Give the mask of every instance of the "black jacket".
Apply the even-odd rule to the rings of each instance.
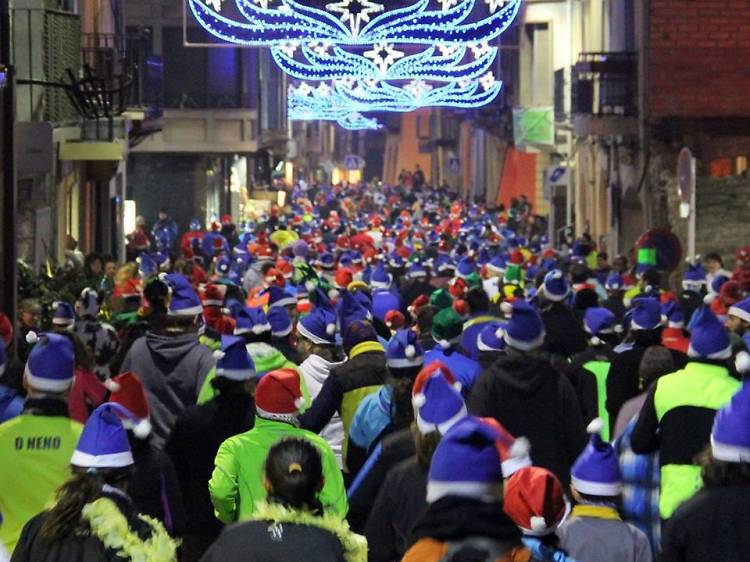
[[[554,367],[569,380],[574,390],[580,406],[584,423],[587,424],[598,415],[598,405],[597,398],[598,396],[596,379],[592,373],[573,361],[567,361],[557,355],[551,355],[550,359]],[[582,355],[577,353],[576,357]]]
[[[232,525],[226,528],[201,559],[201,562],[301,562],[345,562],[344,551],[339,539],[332,533],[323,529],[306,525],[288,523],[273,525],[266,521],[251,521]]]
[[[45,511],[34,517],[25,525],[10,562],[123,562],[123,558],[117,556],[116,552],[106,548],[98,537],[91,535],[85,535],[81,536],[73,534],[60,541],[51,542],[41,537],[40,531],[49,514]],[[113,501],[125,517],[131,530],[137,534],[143,541],[151,537],[151,527],[137,517],[137,513],[129,500],[121,495],[105,493],[103,496]]]
[[[586,349],[585,334],[583,330],[581,321],[563,302],[546,303],[541,310],[541,314],[545,328],[544,351],[567,358]]]
[[[692,498],[679,507],[665,525],[662,540],[662,562],[695,562],[720,561],[745,562],[750,560],[750,520],[747,516],[747,507],[750,503],[750,486],[707,487],[700,491]]]
[[[181,536],[185,529],[187,522],[182,495],[173,463],[166,454],[152,446],[149,440],[142,440],[129,435],[135,467],[128,489],[128,493],[137,512],[154,518],[162,522],[169,533],[174,536]]]
[[[401,559],[409,547],[409,538],[415,525],[424,515],[427,509],[426,494],[428,468],[421,465],[415,455],[400,462],[389,471],[383,485],[377,495],[365,528],[365,534],[369,547],[368,560],[372,562],[388,562]]]
[[[535,465],[551,470],[566,486],[570,479],[570,468],[578,455],[586,445],[587,435],[579,404],[572,386],[566,377],[558,372],[546,356],[536,353],[526,354],[515,353],[499,360],[482,374],[473,388],[469,402],[469,413],[482,417],[492,417],[499,421],[513,436],[526,436],[531,444],[531,457]]]
[[[384,437],[382,441],[375,449],[365,465],[348,490],[349,510],[347,516],[350,526],[354,532],[362,532],[371,509],[373,500],[377,495],[390,469],[400,462],[415,454],[415,444],[410,427],[397,431]]]
[[[252,429],[254,422],[255,407],[253,397],[239,389],[231,392],[221,393],[205,404],[189,407],[179,416],[165,449],[173,461],[184,500],[188,522],[186,534],[204,536],[204,549],[217,537],[223,525],[214,517],[214,512],[208,491],[208,483],[214,468],[214,461],[221,443],[228,438]]]
[[[653,345],[661,345],[661,330],[647,330],[633,333],[636,340],[634,346],[630,349],[614,355],[607,380],[607,394],[606,407],[609,415],[611,430],[613,430],[617,415],[625,402],[641,393],[639,372],[641,360],[647,348]],[[683,369],[688,359],[684,354],[674,350],[670,350],[673,359],[675,370]]]
[[[403,303],[408,307],[417,298],[422,295],[428,296],[429,297],[434,290],[434,286],[426,280],[412,280],[402,284],[400,291]]]

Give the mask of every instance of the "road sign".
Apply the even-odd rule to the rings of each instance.
[[[460,171],[460,158],[456,157],[449,157],[447,164],[448,171],[453,174],[458,174]]]
[[[344,161],[344,165],[347,170],[359,170],[364,168],[366,164],[365,160],[361,156],[357,155],[350,154],[345,156]]]

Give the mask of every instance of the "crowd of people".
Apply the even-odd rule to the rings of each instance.
[[[129,261],[119,266],[92,258],[75,302],[56,301],[47,312],[28,299],[20,307],[17,335],[8,319],[0,319],[0,545],[12,562],[374,561],[613,562],[750,561],[750,524],[744,513],[750,499],[750,384],[742,381],[750,366],[750,248],[738,250],[736,270],[728,272],[717,254],[688,261],[679,292],[670,291],[650,248],[641,248],[634,259],[618,255],[612,262],[587,236],[556,250],[535,223],[528,202],[492,209],[425,189],[416,173],[407,198],[403,190],[357,185],[295,189],[288,206],[239,224],[227,216],[203,229],[196,219],[183,235],[164,209],[149,233],[141,219],[128,241]]]

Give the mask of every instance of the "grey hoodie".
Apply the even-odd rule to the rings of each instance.
[[[186,406],[195,405],[201,386],[208,373],[216,365],[210,348],[199,343],[197,334],[167,335],[148,331],[146,335],[136,340],[127,354],[121,367],[121,372],[130,371],[139,376],[143,382],[150,408],[151,421],[153,428],[153,444],[159,448],[163,446],[178,416]]]

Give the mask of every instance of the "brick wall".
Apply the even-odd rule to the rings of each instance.
[[[650,59],[648,72],[651,119],[669,117],[731,117],[750,114],[750,0],[650,0]]]

